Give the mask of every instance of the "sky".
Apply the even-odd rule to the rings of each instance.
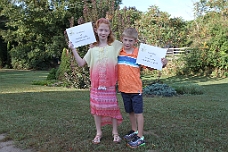
[[[185,20],[192,20],[194,19],[193,10],[194,6],[192,5],[199,0],[122,0],[122,4],[120,6],[122,9],[125,5],[127,7],[132,7],[134,6],[137,10],[145,12],[148,11],[148,8],[153,5],[157,5],[158,6],[160,11],[166,12],[170,14],[172,18],[173,17],[181,17]]]

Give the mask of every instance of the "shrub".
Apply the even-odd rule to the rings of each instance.
[[[58,81],[61,81],[61,83],[55,83],[55,85],[61,86],[78,88],[80,89],[85,88],[89,88],[90,85],[89,70],[88,66],[82,67],[78,67],[76,63],[75,59],[72,53],[73,52],[70,52],[66,49],[64,49],[62,53],[60,65],[57,71],[56,72],[56,76],[55,76]],[[79,55],[82,56],[84,56],[80,53],[84,53],[83,51],[79,51]]]
[[[38,85],[45,86],[49,86],[52,82],[47,80],[43,80],[41,81],[34,81],[33,80],[32,85]]]
[[[56,68],[52,68],[49,73],[47,77],[47,80],[56,80],[57,78],[56,79],[56,74],[58,69]]]
[[[203,87],[197,84],[175,84],[171,86],[169,86],[166,84],[162,84],[162,83],[158,81],[155,81],[149,85],[147,85],[144,89],[143,87],[143,92],[145,95],[156,96],[170,97],[172,96],[188,94],[197,95],[205,93]]]
[[[177,93],[174,89],[170,87],[166,84],[155,83],[147,86],[143,89],[143,93],[146,95],[159,96],[169,97],[177,95]]]
[[[60,65],[56,73],[56,78],[59,80],[64,81],[65,79],[65,73],[70,74],[72,72],[71,67],[71,63],[70,65],[71,60],[70,56],[67,54],[69,54],[68,50],[64,48],[62,53]]]
[[[172,85],[173,89],[174,87],[177,93],[182,95],[185,94],[191,94],[196,95],[203,94],[204,92],[203,87],[197,84],[176,84]]]

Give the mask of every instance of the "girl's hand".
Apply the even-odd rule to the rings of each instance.
[[[74,49],[74,44],[73,46],[72,42],[69,41],[68,44],[68,48],[72,50]]]

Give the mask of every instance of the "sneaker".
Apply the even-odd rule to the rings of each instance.
[[[131,141],[127,143],[129,144],[126,144],[131,148],[137,148],[141,146],[145,146],[145,144],[144,137],[141,137],[141,138],[137,136]]]
[[[128,142],[132,141],[136,136],[137,136],[138,132],[137,130],[136,132],[132,130],[127,133],[129,134],[127,134],[122,138]]]

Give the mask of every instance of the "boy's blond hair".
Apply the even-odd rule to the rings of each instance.
[[[138,38],[138,33],[135,28],[129,27],[130,28],[126,28],[122,34],[122,37],[124,37],[124,36],[133,38],[137,40]]]

